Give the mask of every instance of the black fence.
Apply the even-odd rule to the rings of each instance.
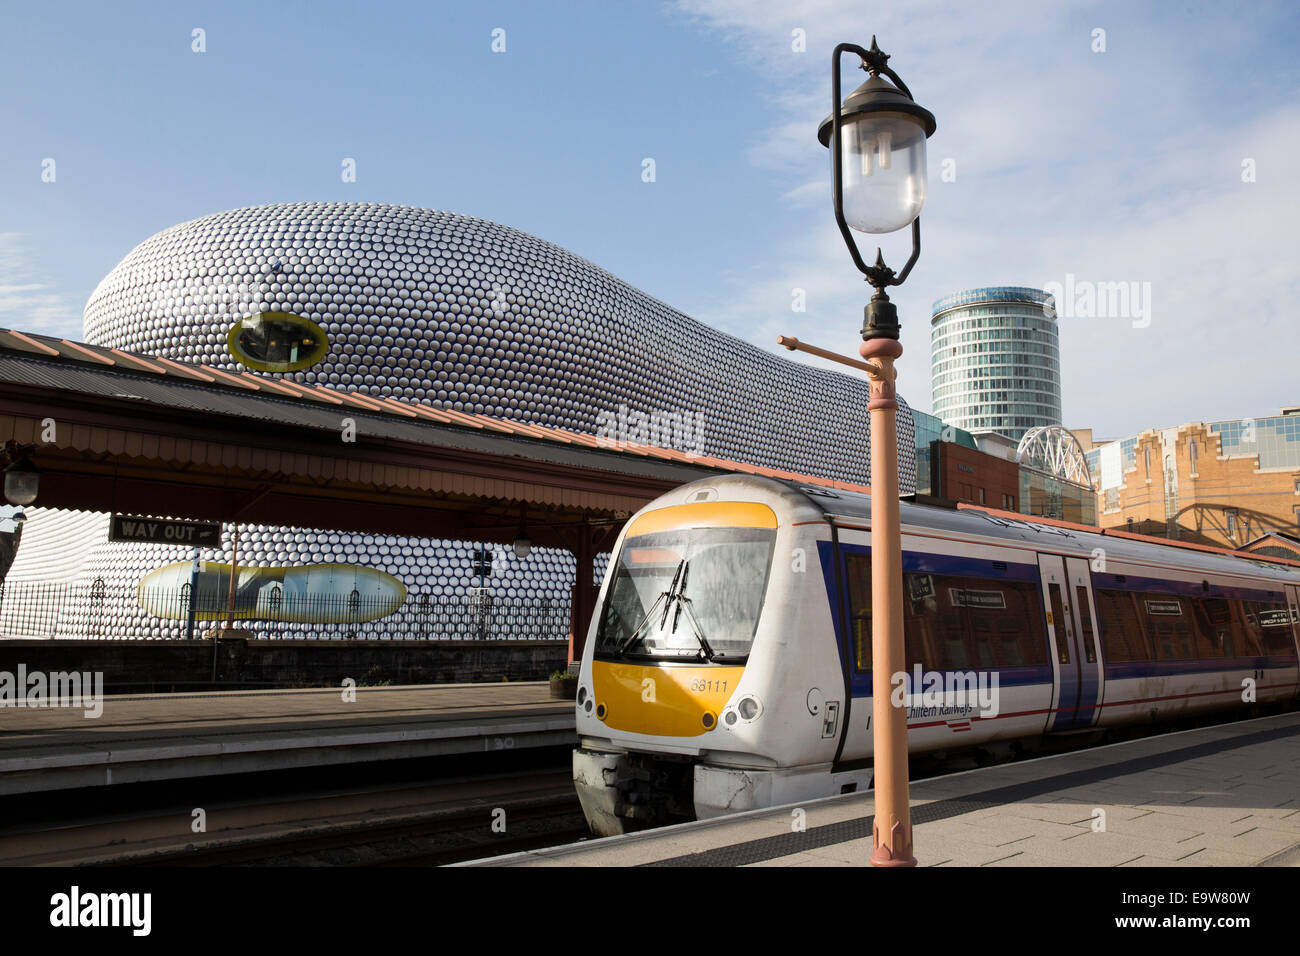
[[[231,611],[228,594],[200,589],[191,607],[190,589],[109,589],[100,580],[90,584],[0,583],[0,638],[167,639],[203,638],[232,621],[234,629],[250,632],[255,638],[298,640],[559,640],[568,637],[571,602],[502,597],[485,590],[462,596],[410,593],[403,600],[375,595],[317,595],[287,592],[279,585],[238,591]]]

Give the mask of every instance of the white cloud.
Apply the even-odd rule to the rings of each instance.
[[[28,238],[18,232],[0,233],[0,327],[13,328],[25,331],[80,338],[81,310],[66,294],[58,291],[47,280],[30,250]]]
[[[957,5],[921,3],[885,10],[872,7],[865,27],[862,4],[749,2],[740,0],[680,0],[678,8],[702,28],[715,32],[760,74],[773,119],[748,148],[748,158],[773,179],[772,206],[785,227],[781,248],[756,251],[753,274],[731,277],[731,285],[696,316],[789,357],[772,342],[780,332],[855,355],[862,309],[870,295],[850,261],[830,213],[828,160],[812,134],[829,109],[830,49],[845,38],[868,45],[873,29],[904,80],[938,118],[938,133],[930,142],[930,193],[923,219],[923,254],[910,280],[892,293],[904,328],[899,390],[918,408],[930,409],[928,322],[932,300],[963,288],[1004,284],[1040,286],[1069,274],[1091,281],[1135,281],[1152,283],[1153,323],[1143,330],[1121,320],[1061,319],[1063,398],[1066,423],[1117,436],[1185,421],[1269,414],[1296,400],[1291,325],[1300,288],[1294,210],[1300,209],[1300,109],[1287,102],[1282,83],[1272,104],[1256,92],[1270,87],[1266,73],[1246,98],[1216,79],[1196,50],[1237,50],[1244,58],[1269,35],[1267,22],[1240,23],[1231,12],[1177,22],[1135,22],[1128,7],[1089,3],[1044,9],[1009,3]],[[858,239],[865,258],[880,244],[889,263],[900,268],[908,253],[906,233]],[[796,25],[808,31],[808,53],[791,54],[788,34]],[[1091,28],[1107,28],[1107,53],[1091,52]],[[808,312],[791,312],[791,289],[807,289]],[[1247,156],[1257,163],[1258,182],[1242,183],[1240,165]],[[939,180],[945,158],[956,161],[956,182]]]

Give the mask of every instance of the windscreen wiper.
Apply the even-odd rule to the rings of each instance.
[[[704,635],[703,630],[693,609],[693,601],[679,593],[677,600],[679,610],[685,606],[688,620],[691,625],[693,634],[700,645],[706,659],[713,661],[714,653]]]
[[[689,569],[689,563],[682,568],[681,584],[677,591],[675,597],[677,604],[677,609],[674,614],[672,631],[675,632],[682,608],[686,608],[688,620],[692,627],[692,632],[704,653],[706,659],[712,660],[713,656],[712,650],[703,634],[703,630],[693,609],[693,601],[685,595]]]
[[[621,655],[625,652],[643,636],[642,632],[658,608],[663,604],[663,612],[660,619],[660,629],[661,631],[667,618],[668,611],[671,606],[671,598],[676,589],[686,563],[684,558],[679,564],[675,572],[669,589],[660,593],[637,626],[623,643],[619,647],[617,653]]]

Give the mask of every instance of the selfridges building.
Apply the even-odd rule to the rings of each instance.
[[[598,434],[622,413],[683,415],[696,424],[694,452],[856,482],[868,480],[868,392],[865,379],[795,364],[695,321],[562,248],[507,226],[445,211],[369,203],[294,203],[248,207],[210,215],[163,230],[134,248],[95,289],[83,313],[86,342],[197,363]],[[399,581],[407,597],[457,599],[475,588],[471,543],[259,526],[239,527],[238,566],[275,573],[321,565],[349,566]],[[173,547],[108,542],[108,515],[31,510],[9,581],[73,582],[111,593],[137,594],[141,581],[189,557]],[[562,637],[576,562],[568,552],[536,548],[522,559],[507,550],[496,562],[490,584],[494,597],[549,602],[562,610],[551,625]],[[128,638],[181,636],[186,623],[151,612],[134,598],[95,614],[65,609],[56,632]],[[898,450],[904,464],[914,459],[912,414],[900,401]],[[250,625],[263,636],[313,636],[312,625]],[[229,541],[203,558],[229,562]],[[902,492],[912,491],[911,468],[902,468]]]

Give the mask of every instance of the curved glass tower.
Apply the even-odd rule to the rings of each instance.
[[[1025,431],[1036,426],[1062,423],[1058,330],[1051,296],[1040,289],[1000,286],[966,290],[934,302],[931,324],[932,397],[934,414],[949,424],[976,434],[994,432],[1018,441]]]

